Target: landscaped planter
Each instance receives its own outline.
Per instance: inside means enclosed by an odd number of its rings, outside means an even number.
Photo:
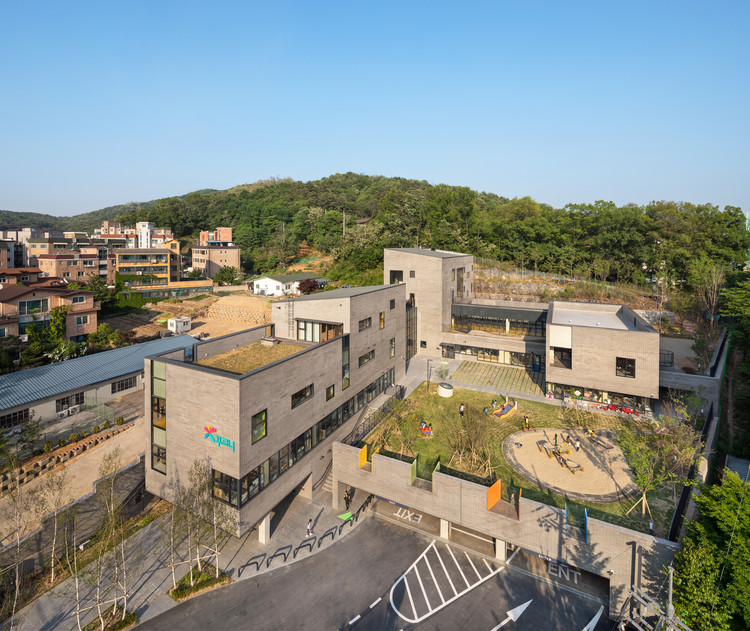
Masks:
[[[438,395],[445,398],[453,397],[453,387],[450,383],[438,383]]]

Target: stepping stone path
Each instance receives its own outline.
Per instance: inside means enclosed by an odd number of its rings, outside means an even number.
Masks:
[[[454,383],[480,389],[488,388],[497,391],[501,394],[508,393],[524,394],[538,396],[544,396],[546,389],[544,375],[540,372],[530,372],[521,367],[500,365],[481,362],[463,361],[459,367],[451,376],[451,381]]]

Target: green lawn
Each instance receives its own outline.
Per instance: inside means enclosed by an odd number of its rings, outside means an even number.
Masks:
[[[576,418],[559,406],[519,399],[517,411],[502,419],[493,418],[492,427],[492,475],[485,480],[488,485],[496,479],[501,479],[504,499],[509,499],[512,493],[518,494],[520,488],[525,498],[563,508],[566,500],[563,496],[543,491],[533,483],[519,476],[510,466],[503,456],[502,445],[507,436],[521,430],[524,416],[528,416],[532,424],[538,428],[558,428],[565,430],[581,428],[584,421]],[[424,421],[434,427],[434,437],[418,437],[410,455],[418,455],[417,475],[429,481],[439,457],[443,473],[451,460],[450,448],[441,439],[441,428],[448,418],[458,416],[458,406],[463,402],[468,419],[484,414],[484,408],[489,407],[493,398],[502,406],[505,397],[455,387],[453,397],[445,398],[437,396],[437,384],[431,384],[429,396],[424,383],[407,398]],[[588,502],[567,502],[572,523],[582,522],[585,507],[590,517],[648,533],[648,515],[642,520],[639,507],[626,517],[626,512],[636,500],[629,500],[624,502],[607,504]],[[666,537],[674,509],[673,490],[669,485],[649,494],[649,503],[654,519],[656,536]],[[592,429],[617,429],[622,421],[613,415],[591,413],[586,417],[585,424]],[[449,467],[459,469],[460,473],[483,476],[484,472],[464,463],[462,467],[453,463]],[[399,435],[392,435],[388,441],[386,449],[398,453],[402,451]],[[380,425],[365,440],[374,447],[379,443]]]

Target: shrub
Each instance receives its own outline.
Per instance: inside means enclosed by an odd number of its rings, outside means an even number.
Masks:
[[[47,441],[44,446],[44,453],[48,453],[53,450],[53,444],[51,441]]]
[[[78,440],[78,436],[76,433],[72,433],[69,437],[68,441],[71,443],[77,442]]]
[[[116,420],[116,424],[117,426],[121,426],[122,425],[124,421],[124,417],[123,416],[119,416]]]
[[[93,426],[91,432],[93,434],[99,433],[101,430],[100,426],[97,424]]]
[[[104,426],[103,426],[105,430],[109,429],[111,426],[111,424],[109,420],[107,420],[106,422],[105,420]]]
[[[86,438],[88,434],[87,433],[85,430],[81,430],[80,433],[80,437],[81,439]]]
[[[64,447],[67,443],[67,442],[64,438],[60,438],[58,441],[58,445],[61,447]]]

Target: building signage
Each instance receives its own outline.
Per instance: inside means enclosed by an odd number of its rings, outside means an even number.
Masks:
[[[232,451],[235,452],[235,441],[229,439],[218,435],[217,433],[217,429],[213,427],[208,423],[204,428],[205,433],[204,438],[210,440],[219,446],[219,447],[224,446],[231,447]]]

